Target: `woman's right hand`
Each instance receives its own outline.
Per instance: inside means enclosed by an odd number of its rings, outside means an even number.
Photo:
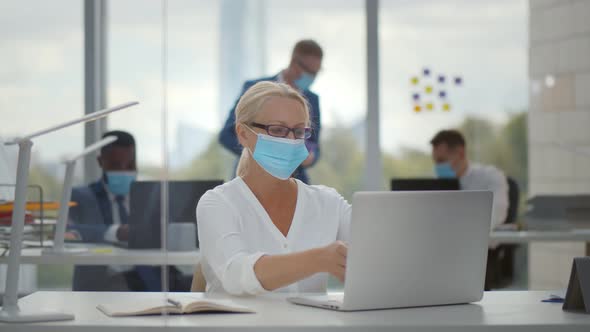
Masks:
[[[347,250],[347,246],[344,242],[340,241],[336,241],[324,247],[320,248],[319,262],[321,271],[323,272],[327,272],[336,277],[340,282],[344,282],[345,272],[346,266]]]

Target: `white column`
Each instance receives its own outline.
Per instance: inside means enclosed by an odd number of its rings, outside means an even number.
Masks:
[[[85,0],[84,5],[84,85],[84,112],[87,114],[106,108],[107,102],[106,65],[107,67],[107,0]],[[85,147],[99,140],[107,128],[106,119],[102,119],[94,122],[89,122],[85,124]],[[100,171],[97,163],[95,154],[90,154],[85,157],[84,162],[84,181],[87,183],[95,181],[100,175]]]
[[[363,190],[382,190],[382,165],[380,147],[380,110],[379,105],[380,101],[379,94],[379,45],[378,26],[379,4],[379,0],[366,0],[366,38],[367,60],[367,106],[366,129],[366,146],[365,165],[363,185]]]

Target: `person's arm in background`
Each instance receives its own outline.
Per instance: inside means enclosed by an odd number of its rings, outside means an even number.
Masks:
[[[307,168],[315,165],[319,159],[320,155],[320,144],[321,118],[319,104],[319,96],[315,95],[311,95],[309,101],[310,105],[312,128],[312,136],[306,141],[306,145],[309,151],[312,158],[304,161],[302,165]]]
[[[238,98],[231,109],[229,113],[225,123],[218,137],[220,144],[230,151],[239,156],[242,152],[242,148],[238,141],[235,131],[235,110],[239,101],[241,97],[245,92],[252,84],[250,82],[246,82],[243,86],[240,94]]]
[[[509,192],[508,188],[507,179],[503,172],[493,167],[490,171],[490,190],[493,191],[494,200],[493,209],[492,223],[491,228],[492,230],[496,227],[504,223],[506,219],[508,211],[509,203]]]
[[[81,241],[92,243],[104,242],[104,237],[109,225],[99,224],[93,224],[85,223],[91,218],[96,218],[96,216],[91,216],[83,212],[83,206],[79,204],[78,206],[70,208],[69,218],[67,227],[67,231],[79,235]]]
[[[71,200],[77,203],[77,205],[70,208],[69,212],[67,230],[69,232],[74,232],[80,235],[80,240],[84,242],[92,242],[90,243],[104,242],[105,235],[110,225],[105,225],[102,214],[98,206],[96,199],[91,192],[84,188],[73,188],[72,193]]]
[[[115,225],[109,225],[105,231],[103,237],[103,241],[112,243],[115,242],[124,241],[122,242],[128,241],[129,229],[128,223],[123,225],[117,224]]]
[[[77,224],[76,223],[68,225],[68,231],[76,231],[80,236],[82,242],[86,242],[93,243],[104,242],[104,235],[107,230],[108,226],[106,225],[99,225],[81,224]]]

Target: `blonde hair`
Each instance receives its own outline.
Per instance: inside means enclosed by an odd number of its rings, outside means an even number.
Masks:
[[[240,99],[236,107],[235,114],[236,124],[250,125],[262,109],[265,103],[270,99],[274,97],[283,97],[292,99],[299,102],[302,106],[304,110],[305,121],[306,125],[310,125],[309,107],[305,98],[298,92],[287,84],[267,81],[263,81],[257,83],[248,89]],[[247,170],[248,165],[251,159],[251,150],[244,148],[239,160],[236,173],[239,176],[244,176]]]

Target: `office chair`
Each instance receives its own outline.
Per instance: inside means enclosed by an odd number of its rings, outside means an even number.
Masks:
[[[488,250],[488,255],[486,275],[484,289],[488,290],[506,287],[514,279],[514,252],[517,246],[513,244],[501,244],[495,248]],[[507,216],[505,222],[507,224],[514,223],[518,214],[518,210],[520,193],[519,187],[516,181],[512,177],[507,177],[509,203]]]

